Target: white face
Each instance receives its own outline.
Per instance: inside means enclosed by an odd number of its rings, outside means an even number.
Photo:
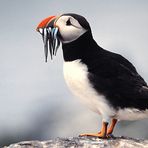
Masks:
[[[62,16],[58,18],[55,24],[59,29],[60,35],[61,33],[62,38],[61,42],[66,43],[72,42],[73,41],[77,39],[83,34],[87,31],[79,24],[79,23],[76,19],[71,16]]]

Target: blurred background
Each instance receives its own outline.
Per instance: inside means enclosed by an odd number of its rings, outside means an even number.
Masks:
[[[85,16],[91,25],[94,37],[100,46],[109,50],[122,54],[135,65],[138,71],[148,83],[148,1],[146,0],[141,1],[137,0],[110,0],[106,1],[98,0],[89,1],[83,0],[44,0],[40,1],[32,0],[0,0],[0,83],[0,146],[7,145],[11,143],[27,140],[46,140],[58,137],[76,136],[81,133],[88,132],[97,132],[101,125],[101,118],[96,114],[92,112],[84,106],[79,103],[78,99],[73,96],[68,89],[64,81],[62,68],[63,62],[62,51],[60,47],[57,57],[52,61],[50,59],[46,64],[44,58],[43,45],[41,37],[35,30],[37,25],[42,19],[47,17],[50,15],[56,15],[69,12],[77,13]],[[119,136],[124,135],[137,138],[148,138],[148,120],[145,120],[129,122],[125,121],[118,124],[115,131],[115,135]]]

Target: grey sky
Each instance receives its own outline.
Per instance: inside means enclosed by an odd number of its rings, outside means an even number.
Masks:
[[[28,128],[32,124],[31,120],[35,113],[42,111],[44,107],[53,106],[53,104],[60,105],[61,103],[74,108],[78,105],[81,108],[74,100],[71,94],[65,85],[62,72],[62,52],[60,47],[58,55],[53,61],[48,60],[47,65],[44,61],[44,55],[41,37],[35,30],[38,23],[44,18],[50,15],[55,15],[63,13],[72,12],[80,14],[86,17],[89,22],[90,22],[95,40],[97,41],[99,45],[109,50],[120,53],[133,62],[139,72],[145,79],[148,83],[148,45],[147,41],[148,37],[148,0],[105,0],[93,0],[89,1],[83,0],[44,0],[40,1],[32,0],[1,0],[0,9],[0,101],[1,99],[0,108],[0,119],[1,123],[0,128],[0,132],[4,130],[4,129],[13,130],[24,128]],[[83,110],[80,115],[86,113],[92,115],[88,110],[85,110],[82,106]],[[86,123],[85,119],[82,123]]]

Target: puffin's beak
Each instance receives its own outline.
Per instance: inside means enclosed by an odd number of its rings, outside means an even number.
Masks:
[[[56,16],[48,16],[50,17],[46,18],[39,23],[36,29],[36,31],[41,32],[39,31],[48,27],[46,26],[52,27],[53,29],[54,25],[54,22],[56,18]]]
[[[54,54],[55,56],[58,48],[59,48],[60,42],[58,37],[57,36],[58,32],[58,28],[54,25],[57,18],[56,16],[48,16],[50,17],[46,18],[39,23],[36,29],[36,31],[38,31],[42,36],[44,44],[45,60],[47,62],[48,53],[48,49],[49,49],[51,57],[51,60]]]

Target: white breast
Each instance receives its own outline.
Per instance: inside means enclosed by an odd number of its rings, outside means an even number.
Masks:
[[[64,76],[67,84],[71,91],[80,99],[82,103],[87,105],[90,109],[102,115],[104,119],[107,119],[107,121],[109,117],[113,116],[113,110],[109,105],[104,96],[103,96],[97,92],[95,90],[90,83],[88,79],[88,70],[86,65],[81,63],[80,60],[74,60],[76,61],[68,62],[64,62]]]
[[[90,109],[97,113],[102,115],[103,119],[107,121],[111,118],[113,117],[118,119],[121,120],[136,120],[148,117],[148,110],[142,112],[137,109],[131,108],[120,109],[117,111],[113,110],[105,98],[106,97],[102,95],[95,91],[95,90],[89,81],[88,76],[88,70],[86,65],[81,63],[80,60],[74,60],[76,61],[68,62],[64,62],[64,74],[65,80],[68,86],[75,96],[77,96],[83,104],[87,105]]]

